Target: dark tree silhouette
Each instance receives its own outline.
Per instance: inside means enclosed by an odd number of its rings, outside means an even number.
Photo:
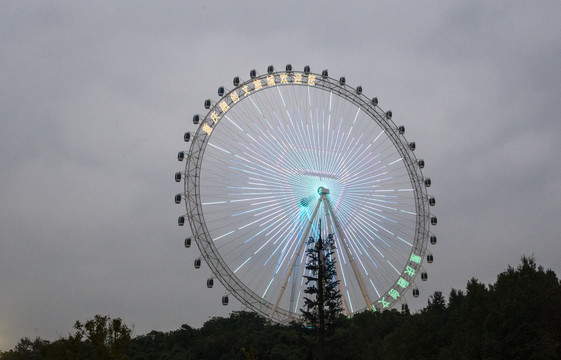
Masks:
[[[319,359],[324,359],[325,353],[325,336],[327,331],[331,331],[336,321],[342,314],[342,307],[341,296],[338,286],[339,281],[336,278],[336,263],[334,255],[335,247],[333,237],[330,233],[325,241],[321,236],[321,224],[317,242],[310,236],[308,243],[315,246],[310,246],[307,251],[307,255],[308,259],[306,267],[310,275],[304,275],[307,287],[305,291],[311,297],[304,297],[304,306],[301,310],[306,324],[317,331],[319,351]]]
[[[287,325],[274,324],[254,312],[234,312],[227,318],[211,318],[198,330],[184,324],[180,329],[169,332],[155,331],[130,339],[131,330],[119,320],[99,315],[85,323],[77,322],[74,328],[75,332],[53,342],[47,340],[22,338],[12,351],[0,351],[0,360],[39,359],[125,359],[136,360],[169,359],[226,360],[269,359],[295,360],[319,358],[318,350],[309,344],[318,341],[320,326],[318,298],[321,290],[325,341],[325,357],[332,359],[428,360],[461,359],[512,359],[561,360],[561,282],[553,271],[537,266],[533,257],[523,257],[520,265],[508,268],[498,275],[495,284],[485,285],[474,278],[470,280],[464,290],[452,290],[447,300],[439,290],[431,296],[425,308],[413,314],[390,310],[379,312],[366,311],[356,314],[349,319],[329,315],[338,313],[332,309],[340,307],[340,296],[329,297],[331,284],[331,294],[336,293],[334,270],[332,239],[328,237],[328,241],[314,242],[310,248],[308,282],[309,308],[303,309],[309,316],[306,326],[298,322]]]

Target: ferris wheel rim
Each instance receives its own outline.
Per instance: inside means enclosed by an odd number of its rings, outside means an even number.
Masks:
[[[232,95],[245,87],[255,93],[272,88],[263,85],[260,89],[251,88],[258,80],[261,84],[273,75],[277,79],[288,72],[277,71],[270,73],[257,75],[243,82],[224,94],[209,110],[202,120],[192,140],[185,168],[184,194],[186,199],[185,203],[187,215],[193,236],[204,258],[215,275],[228,291],[248,307],[261,313],[266,312],[262,309],[272,310],[271,303],[262,298],[237,277],[227,264],[213,242],[203,213],[200,196],[200,174],[207,144],[212,135],[212,129],[219,124],[221,119],[216,120],[216,115],[223,115],[236,106],[239,100],[234,102]],[[424,183],[424,178],[417,164],[417,158],[407,147],[407,143],[388,113],[383,111],[357,89],[328,76],[311,72],[291,71],[292,80],[285,84],[277,83],[273,85],[278,87],[291,86],[313,86],[324,91],[330,91],[339,97],[363,109],[376,124],[386,131],[393,145],[402,156],[411,184],[415,189],[415,205],[417,209],[415,236],[411,253],[425,255],[427,245],[430,211],[428,207],[428,196]],[[278,307],[272,319],[279,322],[285,322],[294,318],[295,312]],[[411,264],[415,270],[421,269],[421,264]],[[300,76],[301,82],[294,83],[295,76]],[[352,313],[360,312],[368,307],[364,307]],[[394,298],[390,306],[399,300]],[[396,287],[397,279],[390,288]],[[314,84],[309,84],[312,77]],[[383,294],[387,295],[389,289]]]

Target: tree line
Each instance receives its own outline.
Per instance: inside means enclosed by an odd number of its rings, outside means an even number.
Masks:
[[[380,312],[365,311],[348,318],[341,316],[334,320],[325,337],[325,358],[332,359],[547,359],[561,360],[561,283],[553,271],[545,270],[530,257],[523,257],[518,267],[509,267],[498,275],[495,284],[485,285],[475,279],[471,279],[464,290],[453,289],[447,298],[440,292],[435,292],[429,299],[426,307],[415,313],[392,310]],[[12,350],[0,353],[0,360],[25,359],[287,359],[314,359],[318,358],[315,329],[300,323],[285,325],[274,324],[255,313],[242,311],[233,313],[227,318],[216,317],[208,320],[199,330],[183,324],[179,329],[167,332],[154,331],[133,338],[131,329],[121,320],[99,315],[85,323],[76,322],[73,335],[53,341],[23,338]]]

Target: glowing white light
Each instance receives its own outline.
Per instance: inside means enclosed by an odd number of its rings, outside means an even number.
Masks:
[[[256,198],[246,199],[232,200],[230,201],[231,203],[238,202],[252,201],[256,200],[260,200],[268,198],[272,198],[276,196],[268,196],[270,197]]]
[[[281,90],[280,92],[280,87],[277,87],[278,92],[284,107],[286,108],[286,104],[283,96],[282,95]]]
[[[217,149],[226,153],[231,154],[231,152],[224,149],[213,144],[209,142],[208,145],[213,147]]]
[[[244,130],[235,122],[229,117],[226,115],[223,116],[228,120],[237,128],[241,131],[243,132]]]
[[[265,297],[271,285],[274,280],[275,277],[273,276],[270,281],[262,296],[262,298],[266,298]]]
[[[375,291],[379,298],[381,296],[380,293],[379,293],[377,288],[373,282],[372,279],[369,279],[371,284],[373,287]]]
[[[397,272],[395,273],[401,274],[392,263],[388,260],[386,260],[389,265]]]
[[[360,106],[357,110],[356,114],[353,121],[353,123],[354,125],[356,121],[360,111],[360,109],[361,111]]]
[[[354,312],[352,304],[350,295],[348,290],[346,290],[348,301],[351,313]]]
[[[391,162],[391,163],[388,164],[388,166],[392,165],[402,160],[402,158],[400,158],[396,160]]]
[[[232,231],[231,231],[227,233],[213,239],[213,241],[219,240],[220,239],[235,232],[235,230],[234,230]]]
[[[234,273],[235,273],[247,263],[251,258],[251,256],[243,262],[235,271],[234,269]]]
[[[259,114],[263,115],[263,114],[257,105],[250,96],[249,98],[253,104],[255,108],[256,108],[259,113]]]
[[[225,201],[217,201],[215,202],[211,202],[203,203],[200,205],[210,205],[223,204],[227,202]]]
[[[380,132],[380,134],[374,139],[373,143],[375,143],[381,135],[385,133],[385,131],[384,131]]]
[[[409,242],[408,242],[399,236],[397,236],[398,239],[410,246],[414,246]]]
[[[295,306],[294,311],[294,312],[298,312],[299,306],[299,302],[301,295],[301,290],[299,290]]]
[[[396,235],[394,233],[385,228],[380,225],[378,225],[379,227],[387,232],[392,235]]]

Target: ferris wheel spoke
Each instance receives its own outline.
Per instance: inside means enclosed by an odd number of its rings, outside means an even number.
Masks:
[[[296,148],[304,148],[304,144],[301,143],[301,139],[298,135],[294,133],[294,127],[292,127],[288,130],[282,126],[282,130],[281,134],[283,141],[283,145],[286,150],[285,155],[287,158],[287,163],[298,164],[302,166],[310,167],[311,164],[305,153],[303,155],[296,152]],[[292,146],[288,146],[287,143],[292,143]]]
[[[304,129],[303,125],[297,125],[293,128],[298,132],[298,136],[300,143],[300,147],[305,150],[303,153],[303,163],[309,168],[314,168],[314,163],[313,156],[311,155],[309,139],[305,138],[305,132],[309,137],[309,132]],[[298,112],[299,117],[302,123],[302,118]]]
[[[288,267],[288,269],[292,269],[294,266],[305,245],[312,223],[318,211],[320,204],[319,200],[312,215],[303,233],[302,237],[299,242],[300,244],[296,253],[292,261]],[[272,318],[284,293],[287,284],[291,274],[292,273],[288,272],[282,284],[280,292],[270,314],[270,318]]]
[[[369,161],[373,160],[378,156],[374,156],[373,158],[364,155],[365,152],[369,150],[372,145],[373,144],[369,144],[363,148],[363,145],[357,143],[354,147],[355,149],[353,153],[349,152],[348,159],[355,159],[348,162],[348,172],[354,172],[357,167],[359,168],[366,165]],[[357,142],[361,140],[362,136],[360,136]],[[347,159],[343,159],[344,162],[347,163]],[[358,153],[362,148],[362,151],[359,155]],[[371,153],[367,154],[371,156]],[[369,166],[373,166],[370,163]]]
[[[362,278],[355,264],[351,253],[350,252],[344,237],[343,232],[337,218],[334,213],[330,203],[328,199],[324,196],[325,202],[328,208],[336,230],[340,238],[340,241],[345,249],[347,253],[347,257],[351,265],[355,277],[361,290],[363,296],[366,303],[366,307],[369,308],[372,304],[364,286]]]
[[[341,118],[338,125],[338,128],[336,134],[334,132],[335,141],[333,154],[338,154],[337,156],[332,158],[332,162],[329,167],[330,168],[337,168],[342,163],[337,164],[338,160],[340,160],[341,148],[343,140],[343,136],[340,135],[342,122]]]
[[[355,230],[359,232],[363,232],[365,241],[367,241],[369,245],[370,244],[380,256],[385,257],[381,251],[377,248],[371,240],[376,241],[376,239],[381,242],[386,246],[391,249],[391,245],[390,245],[384,240],[374,231],[370,228],[364,227],[358,227],[358,223],[357,226]],[[377,269],[377,266],[375,261],[373,261],[373,263]],[[352,228],[355,226],[349,226]]]

